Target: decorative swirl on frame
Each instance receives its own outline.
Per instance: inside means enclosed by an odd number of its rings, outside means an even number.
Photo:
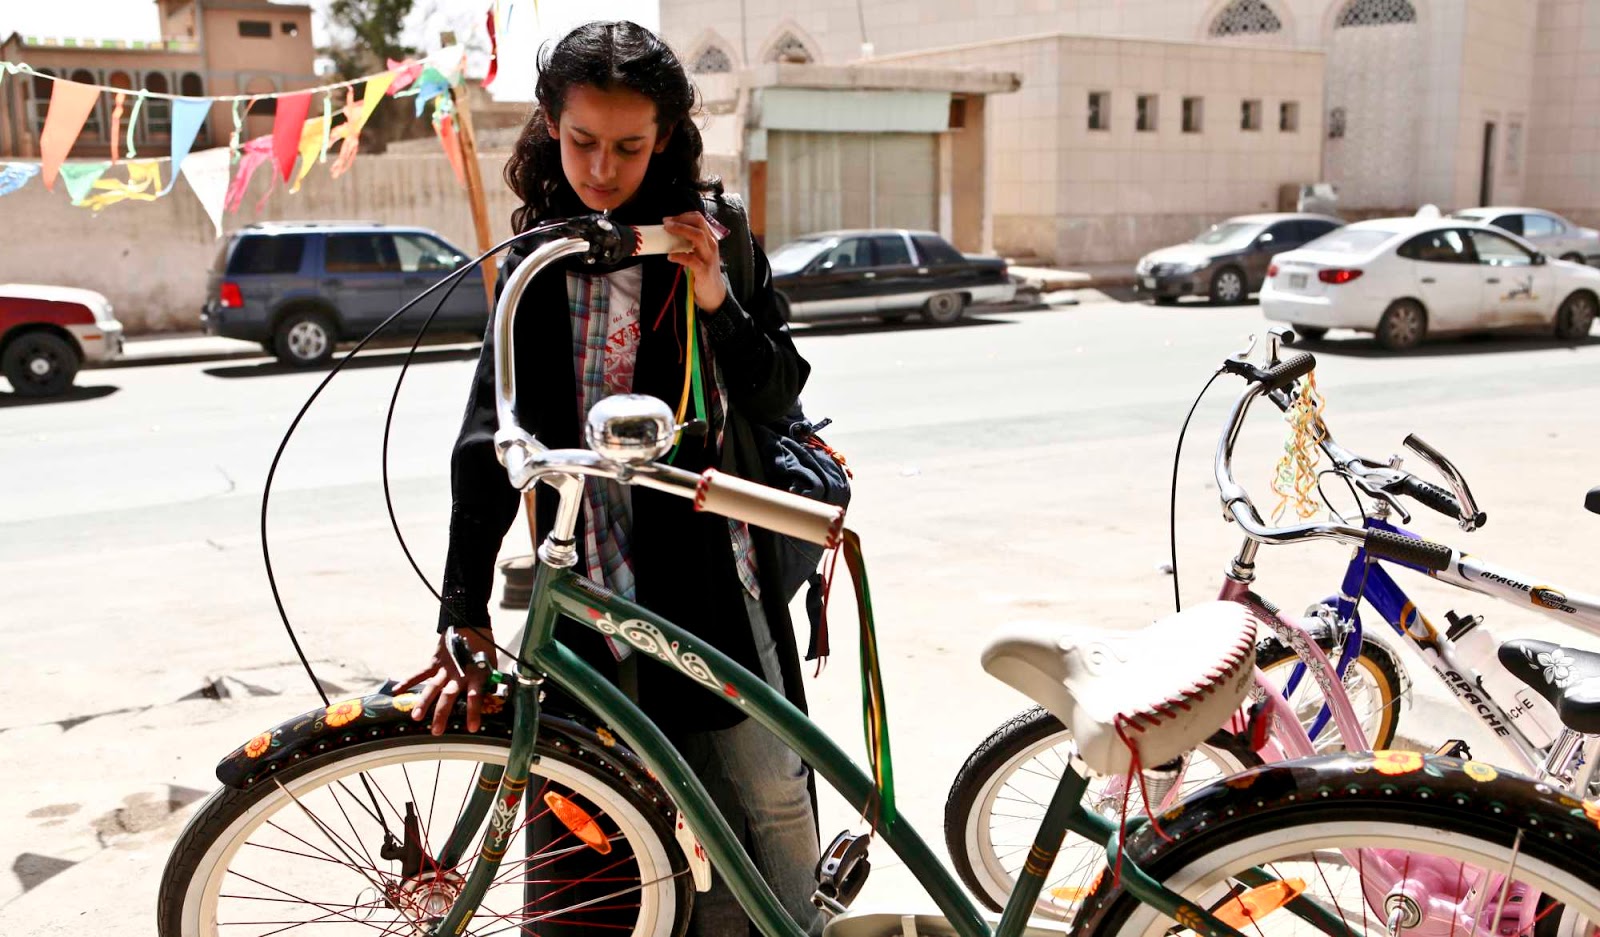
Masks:
[[[595,620],[594,626],[603,634],[621,639],[639,651],[671,665],[687,676],[704,686],[722,693],[724,688],[700,654],[691,652],[680,654],[676,644],[669,641],[661,630],[651,623],[639,620],[629,620],[618,624],[607,614]]]

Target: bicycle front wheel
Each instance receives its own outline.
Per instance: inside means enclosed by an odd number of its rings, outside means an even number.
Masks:
[[[317,755],[247,790],[221,789],[208,800],[181,835],[162,878],[158,913],[160,937],[256,937],[305,929],[323,937],[351,934],[411,934],[449,910],[476,861],[487,820],[459,822],[485,767],[506,765],[508,740],[465,735],[394,737]],[[692,903],[692,883],[664,807],[631,784],[605,757],[540,740],[527,796],[515,819],[516,835],[465,936],[602,929],[640,937],[679,937]],[[470,837],[458,863],[444,868],[436,860],[458,824]]]
[[[1130,837],[1125,856],[1173,891],[1255,937],[1388,937],[1398,932],[1417,937],[1523,937],[1552,934],[1593,937],[1600,912],[1600,805],[1581,804],[1532,781],[1476,762],[1388,751],[1314,758],[1257,768],[1200,792],[1162,817],[1164,838],[1148,826]],[[1085,905],[1077,932],[1115,937],[1158,937],[1172,932],[1172,921],[1123,890],[1106,875]]]

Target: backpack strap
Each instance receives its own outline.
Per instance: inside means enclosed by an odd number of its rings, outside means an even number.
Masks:
[[[750,231],[747,212],[740,196],[730,193],[724,193],[717,197],[705,199],[707,209],[729,233],[719,244],[722,262],[735,298],[744,307],[748,307],[755,288],[753,281],[754,273],[753,239]]]

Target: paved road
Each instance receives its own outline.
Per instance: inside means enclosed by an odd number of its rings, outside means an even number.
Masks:
[[[316,702],[293,660],[263,577],[257,527],[261,487],[277,440],[322,375],[287,372],[264,359],[85,372],[81,391],[65,401],[33,405],[0,393],[0,639],[11,703],[0,715],[0,865],[0,934],[148,934],[162,860],[192,803],[214,787],[213,762],[252,733]],[[1175,434],[1189,403],[1218,361],[1262,325],[1257,309],[1161,308],[1093,299],[1075,308],[987,315],[958,328],[817,327],[798,336],[815,372],[805,397],[810,414],[836,420],[828,435],[857,468],[853,524],[862,532],[872,567],[904,810],[936,842],[947,783],[973,744],[1024,701],[979,672],[975,656],[993,624],[1014,617],[1048,617],[1133,627],[1171,609],[1172,578],[1164,573],[1167,489]],[[1317,347],[1330,424],[1348,446],[1381,458],[1413,430],[1458,459],[1493,519],[1472,550],[1569,584],[1594,581],[1600,519],[1581,512],[1582,494],[1600,481],[1600,344],[1571,349],[1536,340],[1452,342],[1400,360],[1338,335]],[[278,471],[269,530],[286,609],[333,691],[358,690],[422,660],[431,639],[429,600],[396,546],[384,509],[378,455],[399,358],[391,352],[336,379],[304,423]],[[447,457],[473,355],[442,348],[413,367],[400,396],[389,457],[397,519],[424,571],[437,574],[448,510]],[[1179,476],[1180,568],[1186,600],[1204,599],[1235,540],[1217,517],[1209,458],[1232,381],[1221,381],[1197,414]],[[1263,555],[1263,592],[1292,608],[1330,591],[1343,554],[1326,546]],[[853,643],[838,635],[836,659],[808,688],[822,723],[860,753],[859,707]],[[1447,609],[1482,611],[1503,633],[1550,630],[1531,614],[1420,583],[1417,593],[1438,618]],[[1264,490],[1282,439],[1281,423],[1264,411],[1245,434],[1239,461],[1242,480]],[[1416,717],[1401,720],[1430,741],[1447,732],[1477,736],[1421,686]],[[903,890],[905,879],[884,855],[868,895],[883,901]],[[836,800],[825,804],[826,835],[854,819]],[[1462,536],[1429,517],[1417,526],[1458,544]],[[526,534],[512,533],[505,554],[527,552]],[[225,676],[223,700],[199,692]]]

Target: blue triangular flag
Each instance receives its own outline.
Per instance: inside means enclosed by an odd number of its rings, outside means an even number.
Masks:
[[[181,164],[190,151],[199,130],[211,108],[212,103],[209,99],[177,98],[173,102],[171,141],[172,145],[172,160],[169,182],[160,194],[165,195],[176,184]]]
[[[40,172],[40,163],[28,163],[12,162],[10,163],[0,163],[0,196],[8,195],[23,187],[26,183]]]

